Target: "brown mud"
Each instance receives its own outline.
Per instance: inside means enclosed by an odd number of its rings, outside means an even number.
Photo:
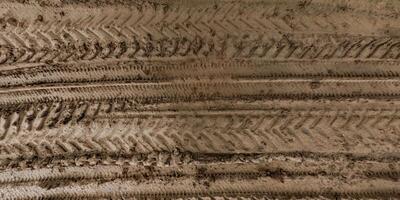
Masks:
[[[400,3],[392,0],[333,0],[185,0],[157,1],[143,0],[5,0],[0,2],[0,199],[259,199],[400,199],[400,32]]]

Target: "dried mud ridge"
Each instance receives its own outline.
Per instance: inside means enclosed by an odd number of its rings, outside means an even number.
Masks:
[[[400,37],[399,3],[390,0],[364,2],[353,0],[346,1],[298,0],[157,1],[29,0],[5,0],[0,3],[0,199],[293,199],[400,199]]]

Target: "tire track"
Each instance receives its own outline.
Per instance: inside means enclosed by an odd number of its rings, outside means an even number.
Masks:
[[[3,128],[1,132],[0,153],[3,159],[11,159],[28,158],[37,156],[44,158],[66,154],[107,153],[125,154],[138,153],[149,153],[155,151],[173,152],[177,149],[184,152],[207,153],[262,153],[299,151],[328,152],[364,152],[397,153],[399,136],[398,131],[399,112],[397,107],[391,104],[391,109],[377,110],[373,108],[365,109],[366,105],[360,106],[363,110],[351,109],[333,109],[331,104],[327,103],[331,108],[318,109],[312,106],[302,110],[282,108],[266,108],[266,110],[235,110],[151,111],[137,112],[135,106],[131,107],[126,103],[121,102],[113,104],[56,104],[48,106],[33,106],[17,112],[7,111],[0,119]]]
[[[182,36],[178,36],[170,38],[157,38],[150,35],[139,38],[135,37],[121,41],[110,41],[106,43],[94,40],[90,40],[81,42],[72,40],[64,44],[60,44],[55,47],[34,47],[37,49],[12,46],[9,44],[2,44],[0,51],[0,64],[8,65],[18,63],[51,63],[85,61],[95,60],[136,59],[163,58],[167,60],[179,58],[190,58],[203,59],[207,58],[240,59],[288,60],[295,59],[316,60],[328,60],[332,59],[349,60],[355,59],[360,60],[398,60],[400,57],[400,49],[398,37],[384,36],[369,36],[361,37],[339,36],[335,37],[329,36],[311,36],[298,38],[284,35],[269,37],[261,35],[254,35],[251,37],[237,37],[227,36],[220,38],[209,38],[197,36],[194,38],[189,38]]]
[[[7,170],[0,173],[0,183],[3,187],[6,185],[25,185],[41,183],[50,183],[54,181],[64,181],[66,182],[90,180],[109,180],[121,179],[125,180],[134,179],[138,180],[142,179],[147,181],[157,179],[191,177],[201,179],[207,179],[211,178],[216,179],[236,178],[251,179],[258,177],[266,177],[270,176],[279,177],[310,177],[323,176],[334,177],[341,176],[347,179],[360,178],[388,178],[394,180],[400,178],[400,173],[399,166],[394,163],[354,162],[351,170],[346,168],[351,163],[343,161],[345,163],[338,163],[338,168],[333,169],[325,162],[315,160],[307,161],[299,164],[299,161],[283,161],[276,160],[262,163],[250,163],[245,165],[241,163],[198,164],[185,164],[177,166],[131,166],[127,165],[123,166],[112,165],[104,166],[95,166],[91,167],[87,166],[58,168],[47,168],[20,170]]]
[[[400,54],[396,31],[400,25],[397,20],[384,16],[346,12],[340,13],[328,12],[323,15],[304,12],[287,13],[287,5],[283,4],[273,9],[269,5],[243,6],[241,2],[226,2],[215,5],[174,8],[167,9],[168,4],[156,6],[145,5],[140,8],[115,6],[100,8],[62,6],[55,8],[16,4],[0,4],[0,9],[8,11],[6,18],[2,37],[0,41],[0,63],[4,64],[44,62],[48,63],[87,60],[160,57],[189,57],[202,58],[207,57],[283,59],[343,59],[347,58],[368,59],[398,59]],[[23,15],[24,10],[31,10]]]
[[[212,182],[193,186],[194,180],[187,179],[175,180],[173,185],[167,182],[149,183],[142,183],[138,186],[136,181],[126,181],[122,182],[114,181],[101,184],[94,184],[80,185],[68,187],[58,187],[50,189],[45,189],[38,186],[24,186],[12,188],[4,188],[0,190],[6,199],[12,198],[19,199],[50,198],[57,198],[61,199],[70,198],[81,198],[132,197],[142,198],[151,197],[160,198],[183,197],[189,197],[202,195],[213,196],[236,196],[240,195],[247,196],[255,195],[297,197],[316,197],[320,196],[331,197],[362,197],[366,198],[389,197],[398,197],[398,188],[394,181],[380,180],[357,180],[358,182],[351,184],[346,183],[339,189],[326,189],[326,187],[331,187],[342,182],[334,180],[328,180],[324,178],[320,178],[316,180],[311,178],[297,179],[284,179],[284,184],[279,180],[271,178],[260,178],[256,180],[216,180]],[[265,185],[271,185],[271,187],[265,187]],[[117,193],[113,191],[120,191]]]
[[[333,80],[326,80],[317,81],[309,80],[251,80],[229,81],[225,80],[191,81],[183,81],[156,83],[124,83],[101,85],[97,84],[62,86],[38,87],[25,88],[5,89],[0,91],[0,104],[25,103],[57,101],[100,100],[122,99],[143,100],[151,99],[166,100],[207,100],[239,98],[260,99],[318,99],[341,98],[368,98],[372,99],[381,98],[395,98],[399,96],[398,91],[399,84],[396,79],[390,80]],[[213,87],[213,91],[208,89]]]
[[[259,116],[278,117],[306,116],[318,118],[315,122],[310,124],[314,127],[320,122],[322,118],[354,117],[359,119],[357,127],[371,120],[374,122],[368,125],[375,127],[379,127],[383,124],[390,125],[396,125],[399,113],[398,110],[400,107],[399,102],[394,100],[387,104],[387,100],[372,100],[361,102],[357,101],[317,101],[313,100],[292,102],[291,100],[259,101],[250,102],[244,101],[231,101],[223,100],[225,101],[191,102],[163,103],[137,102],[131,101],[69,102],[60,102],[29,104],[23,104],[2,108],[2,113],[1,120],[3,129],[2,136],[12,125],[14,130],[25,131],[41,130],[45,128],[57,128],[61,126],[97,119],[106,119],[113,118],[117,119],[132,118],[142,118],[173,117],[178,118],[183,117],[230,117],[234,116],[243,117],[255,117]],[[297,129],[309,119],[305,117],[305,120],[300,120],[301,124],[296,124]],[[10,123],[14,121],[19,123]]]
[[[50,158],[33,157],[29,158],[22,158],[14,160],[1,160],[1,168],[3,172],[7,172],[11,170],[21,171],[20,170],[66,167],[89,167],[100,166],[145,167],[145,168],[157,166],[162,167],[178,167],[182,165],[209,165],[211,166],[240,163],[244,166],[247,162],[249,164],[274,163],[278,162],[277,167],[283,168],[294,165],[297,170],[300,162],[308,162],[307,168],[314,166],[328,166],[332,164],[332,160],[347,166],[347,168],[360,169],[365,170],[366,174],[371,173],[373,177],[389,178],[390,175],[385,176],[384,173],[392,170],[394,173],[397,169],[396,164],[400,159],[399,154],[389,153],[378,153],[374,154],[368,153],[334,153],[302,152],[281,152],[257,154],[253,153],[249,154],[243,154],[235,153],[231,154],[205,153],[196,153],[173,151],[175,152],[152,152],[149,154],[117,154],[109,152],[103,153],[92,152],[79,154],[68,154],[56,155]],[[381,171],[383,175],[380,176]]]
[[[178,79],[198,79],[211,77],[216,78],[223,78],[236,80],[247,79],[289,79],[300,78],[319,79],[334,78],[373,79],[394,78],[400,76],[400,72],[396,61],[392,62],[370,61],[364,62],[346,61],[348,62],[334,61],[323,62],[313,61],[253,61],[249,60],[235,61],[225,61],[221,60],[209,61],[190,61],[178,60],[172,63],[163,61],[142,61],[132,60],[130,61],[88,62],[57,64],[37,64],[29,66],[11,66],[0,69],[0,87],[11,87],[33,85],[60,84],[76,84],[104,82],[116,82],[120,81],[129,82],[141,82],[170,81]],[[383,67],[377,67],[378,64]]]

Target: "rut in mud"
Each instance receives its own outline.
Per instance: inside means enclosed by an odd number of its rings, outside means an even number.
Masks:
[[[399,17],[400,3],[389,0],[376,1],[274,0],[237,0],[215,1],[208,0],[166,1],[113,0],[109,1],[81,0],[5,0],[0,3],[0,191],[1,199],[244,199],[365,199],[400,198],[400,22]]]

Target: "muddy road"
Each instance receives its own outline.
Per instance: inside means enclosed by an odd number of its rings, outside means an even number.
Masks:
[[[400,3],[396,1],[318,0],[195,0],[179,1],[99,0],[2,0],[0,7],[0,199],[339,199],[400,199]]]

